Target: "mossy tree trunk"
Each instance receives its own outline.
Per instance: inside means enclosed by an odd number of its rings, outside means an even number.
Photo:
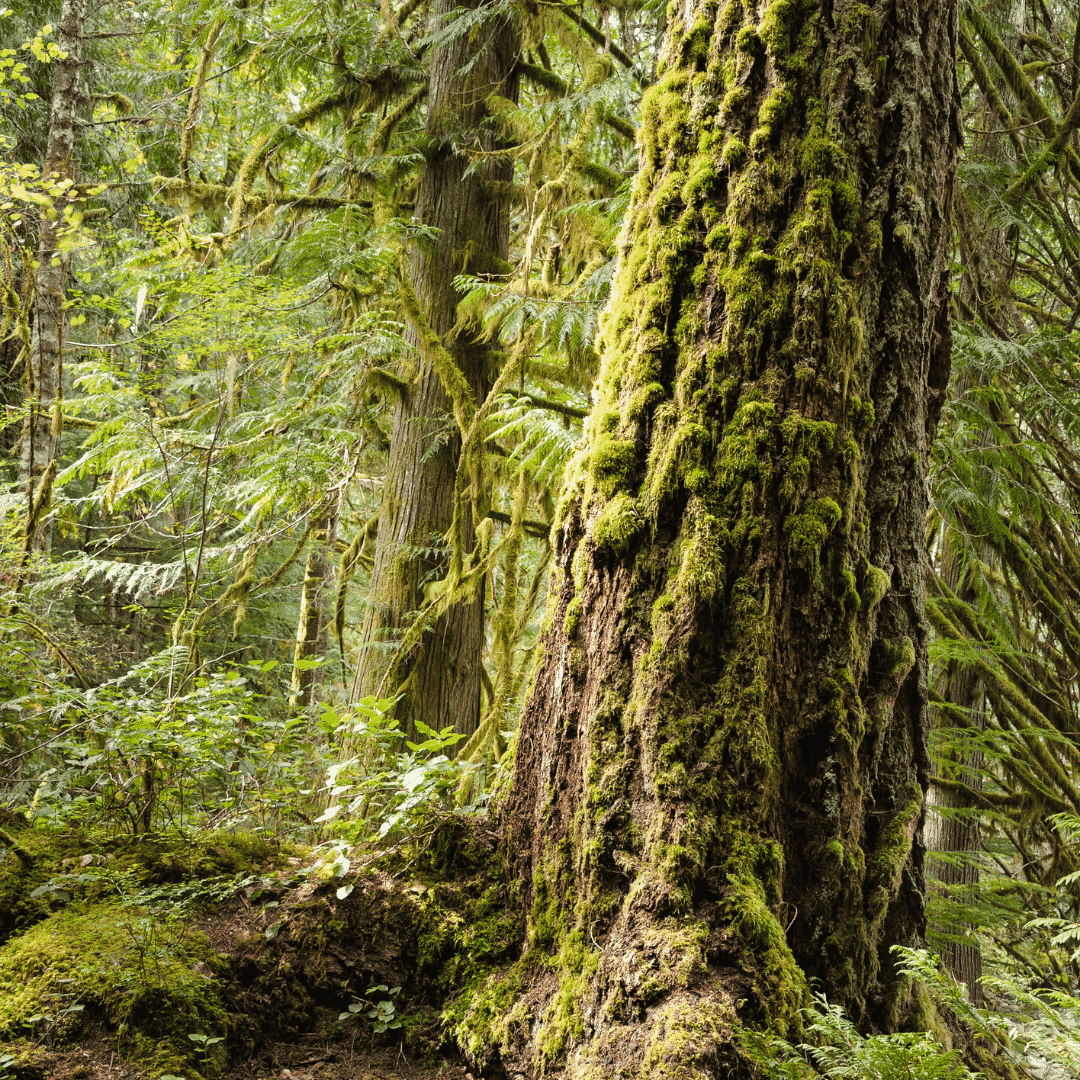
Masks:
[[[397,642],[423,604],[424,587],[445,575],[447,535],[452,522],[460,443],[449,395],[430,359],[420,347],[419,368],[396,407],[359,663],[353,685],[354,696],[403,694],[397,713],[403,730],[413,734],[417,718],[435,729],[450,726],[469,735],[479,724],[484,634],[484,599],[482,589],[435,621],[408,658],[397,658],[390,679],[386,678]],[[422,316],[442,342],[466,380],[477,404],[484,400],[495,373],[492,347],[465,334],[450,340],[460,296],[453,283],[455,275],[505,272],[508,253],[510,158],[496,157],[477,162],[468,151],[490,151],[498,145],[498,132],[486,102],[494,95],[516,99],[518,35],[512,20],[496,14],[479,29],[450,38],[435,47],[431,58],[425,143],[428,154],[419,184],[415,218],[423,225],[438,231],[434,239],[416,244],[409,271]],[[458,0],[436,0],[431,11],[436,26],[442,26]],[[475,545],[474,523],[467,509],[460,534],[467,553]]]
[[[332,595],[334,567],[329,554],[334,546],[337,508],[336,503],[312,532],[311,545],[306,558],[294,646],[293,667],[290,680],[289,712],[295,714],[315,706],[321,678],[315,667],[304,667],[304,661],[317,661],[325,658],[329,626],[329,599]]]
[[[492,1026],[475,1008],[462,1035],[474,1047],[497,1041],[512,1071],[562,1064],[569,1076],[710,1076],[738,1070],[737,1029],[793,1023],[811,977],[859,1023],[891,1029],[912,1020],[920,1000],[894,969],[889,946],[920,943],[926,925],[922,827],[927,780],[927,640],[924,582],[925,468],[950,368],[947,263],[958,125],[955,0],[688,2],[674,6],[657,82],[642,102],[641,157],[612,298],[601,332],[602,370],[582,452],[556,517],[557,569],[550,600],[545,653],[520,724],[513,783],[501,810],[507,853],[520,878],[530,920],[517,1003]]]
[[[19,481],[27,491],[27,547],[33,543],[42,517],[47,509],[62,425],[62,345],[66,324],[64,288],[69,256],[62,250],[63,231],[68,223],[63,213],[73,179],[77,110],[80,100],[79,80],[83,59],[83,33],[86,14],[86,0],[64,0],[57,29],[57,43],[63,57],[52,61],[53,85],[43,177],[52,190],[53,206],[42,211],[39,231],[33,320],[27,369],[27,416],[20,450]]]

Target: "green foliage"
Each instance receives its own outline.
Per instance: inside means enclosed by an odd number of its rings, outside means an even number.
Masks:
[[[272,673],[273,662],[243,671],[233,666],[192,680],[189,692],[168,696],[169,674],[183,665],[188,651],[180,647],[150,658],[119,677],[87,690],[51,688],[51,706],[60,717],[77,715],[78,724],[62,723],[55,732],[31,718],[43,691],[33,690],[9,701],[8,710],[24,718],[9,725],[9,736],[30,742],[45,739],[42,752],[49,767],[14,784],[14,793],[26,800],[26,818],[39,826],[76,820],[85,825],[100,824],[110,831],[147,831],[151,828],[183,828],[192,822],[246,827],[275,833],[282,818],[300,814],[311,801],[300,793],[317,776],[319,743],[313,741],[303,718],[269,714],[260,707],[264,697],[250,684]]]
[[[407,740],[391,714],[395,701],[366,698],[340,713],[327,708],[319,723],[356,750],[350,757],[334,761],[327,770],[324,788],[329,804],[316,821],[330,823],[328,830],[339,845],[405,839],[430,828],[432,810],[450,803],[464,776],[475,767],[467,761],[452,761],[446,752],[466,737],[449,727],[438,733],[421,722],[417,727],[425,738],[419,742]],[[468,813],[476,807],[457,808],[454,813]]]
[[[401,986],[390,988],[384,983],[369,988],[365,991],[366,995],[381,993],[390,995],[389,997],[350,1004],[347,1011],[340,1014],[338,1018],[339,1022],[357,1018],[362,1016],[372,1022],[374,1034],[380,1034],[388,1030],[396,1030],[402,1027],[401,1021],[397,1019],[393,997],[400,992]]]
[[[506,749],[536,651],[556,498],[580,443],[634,164],[638,93],[650,70],[658,4],[606,10],[599,31],[580,9],[515,10],[523,29],[520,99],[487,101],[485,120],[516,167],[510,190],[492,193],[512,222],[512,260],[499,275],[471,275],[463,252],[455,332],[492,342],[504,380],[470,433],[481,464],[453,497],[474,500],[487,555],[461,573],[488,598],[485,715],[473,740],[426,728],[410,743],[388,716],[391,699],[346,703],[342,690],[360,648],[402,649],[402,643],[359,640],[393,410],[414,384],[418,360],[406,331],[396,275],[433,232],[414,217],[420,170],[432,155],[462,148],[449,115],[427,134],[426,69],[431,52],[511,10],[504,2],[428,26],[422,10],[275,3],[217,8],[204,20],[167,4],[95,11],[75,186],[41,181],[56,44],[33,5],[3,15],[0,63],[4,163],[0,168],[0,395],[6,407],[0,561],[0,739],[5,805],[0,915],[9,947],[11,1030],[61,1036],[91,1000],[127,1024],[127,1009],[174,1008],[169,1067],[218,1068],[224,1020],[181,969],[204,948],[177,928],[197,908],[261,884],[241,863],[257,849],[215,827],[327,841],[321,874],[342,884],[357,846],[424,845],[450,810],[477,811]],[[955,380],[932,459],[931,593],[938,786],[957,798],[943,813],[980,824],[981,851],[940,856],[983,875],[976,893],[941,888],[933,908],[965,943],[980,931],[998,1005],[1010,1001],[1033,1051],[1080,1071],[1060,1010],[1075,1008],[1080,857],[1060,828],[1080,817],[1077,703],[1080,447],[1075,79],[1068,81],[1076,15],[1054,2],[1005,16],[1001,5],[969,6],[961,30],[969,137],[956,200]],[[676,422],[649,339],[642,338],[623,416],[661,431],[655,461],[636,461],[639,433],[610,426],[617,386],[607,386],[588,469],[605,502],[589,526],[595,544],[621,557],[672,496],[696,498],[714,470],[773,484],[772,450],[783,454],[791,551],[817,566],[835,530],[859,526],[832,497],[806,498],[798,485],[836,440],[746,394],[731,398],[719,457],[697,452],[707,427]],[[38,213],[57,213],[74,270],[67,282],[63,431],[45,541],[27,555],[17,462]],[[736,211],[703,239],[730,304],[724,339],[747,365],[772,312],[758,302],[811,241],[833,256],[851,244],[860,207],[823,127],[800,147],[799,166],[815,174],[786,254],[750,250]],[[756,1043],[773,1075],[962,1076],[959,1064],[924,1035],[864,1037],[823,1000],[806,1013],[806,1044]],[[778,91],[763,102],[754,127],[648,193],[650,214],[713,205],[722,170],[738,212],[738,174],[758,171],[794,102]],[[761,527],[749,513],[733,535],[709,506],[679,550],[679,588],[656,601],[656,639],[723,580],[719,549]],[[778,2],[738,33],[738,50],[795,65],[794,3]],[[341,597],[335,637],[317,611],[310,653],[294,651],[307,567],[337,556],[312,591]],[[781,957],[784,941],[768,899],[733,877],[739,930]],[[574,993],[592,953],[575,937],[561,959],[568,980],[551,1016],[551,1053],[581,1024]],[[887,571],[868,564],[842,571],[848,607],[869,618],[891,584]],[[76,955],[100,928],[80,905],[107,900],[120,934],[107,939],[116,970],[87,966]],[[643,309],[679,286],[679,250],[633,270]],[[670,79],[651,96],[641,137],[648,156],[660,125],[682,124]],[[429,595],[445,587],[457,539],[438,535],[407,553],[433,565]],[[862,331],[843,296],[804,332],[832,325],[846,356]],[[508,1032],[518,981],[495,978],[482,1023]],[[854,432],[872,432],[875,408],[847,390],[847,369],[834,372]],[[350,1010],[390,1029],[398,1023],[390,995]],[[41,982],[46,928],[63,940],[55,983]],[[882,650],[881,675],[903,678],[912,642]],[[712,26],[687,27],[686,54],[705,65]],[[952,699],[960,672],[977,680],[982,707]],[[474,930],[503,942],[511,933],[492,916]],[[638,333],[626,311],[611,314],[612,335]],[[742,108],[748,91],[728,84],[725,109]],[[627,492],[639,466],[650,477],[640,499]],[[439,421],[430,447],[450,440],[453,423]],[[581,617],[576,598],[563,621],[571,637]],[[913,226],[898,220],[893,237],[908,244]],[[60,839],[77,822],[94,838]]]
[[[864,1036],[839,1007],[830,1005],[823,996],[818,996],[812,1006],[803,1012],[807,1042],[795,1045],[768,1035],[746,1031],[740,1035],[740,1046],[766,1080],[811,1080],[818,1076],[836,1080],[976,1080],[976,1075],[967,1068],[958,1051],[944,1049],[932,1033],[918,1032]]]

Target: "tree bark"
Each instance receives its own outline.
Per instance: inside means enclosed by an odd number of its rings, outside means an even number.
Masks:
[[[86,13],[86,0],[64,0],[58,25],[57,45],[66,56],[53,62],[54,73],[48,139],[42,178],[57,189],[52,210],[42,213],[39,235],[38,264],[35,274],[35,301],[28,370],[28,415],[22,438],[19,474],[19,483],[26,486],[28,507],[27,536],[30,543],[47,506],[51,481],[48,470],[57,453],[62,425],[62,349],[66,324],[64,287],[69,257],[60,249],[64,224],[63,209],[69,200],[62,185],[73,180],[77,108],[80,100],[79,81],[83,58],[83,31]],[[34,489],[40,478],[40,490]]]
[[[927,937],[948,971],[967,988],[969,1000],[977,1008],[983,1005],[981,944],[974,936],[974,925],[960,917],[958,908],[975,902],[975,889],[980,879],[981,831],[969,797],[934,782],[945,773],[976,791],[981,791],[982,750],[974,749],[935,759],[927,798],[926,845],[929,854],[929,876],[939,898],[936,917],[932,908]],[[980,731],[985,727],[985,691],[976,670],[954,660],[943,674],[942,699],[967,716],[963,726]],[[946,526],[941,557],[941,576],[948,588],[966,603],[975,603],[978,597],[970,581],[964,578],[965,561],[959,536]],[[932,712],[932,724],[937,729],[957,726],[957,716],[939,707]],[[970,377],[955,379],[950,391],[954,399],[960,399],[973,388]],[[982,543],[976,557],[995,568],[998,559],[989,544]],[[985,433],[980,441],[986,450],[990,439]]]
[[[549,603],[545,651],[520,726],[512,786],[501,809],[504,843],[528,909],[529,942],[504,1019],[487,1024],[479,1002],[463,1023],[467,1044],[500,1046],[509,1073],[564,1069],[566,1076],[737,1076],[746,1071],[738,1030],[795,1025],[811,977],[859,1023],[887,1030],[915,1021],[920,999],[892,966],[890,946],[919,944],[926,927],[922,824],[928,778],[924,558],[925,468],[950,368],[947,263],[958,126],[954,0],[743,4],[690,0],[674,7],[656,84],[642,102],[641,159],[611,301],[601,331],[602,368],[585,444],[556,515],[557,566]]]
[[[444,575],[448,560],[443,551],[452,519],[460,443],[446,389],[421,349],[419,372],[396,407],[360,656],[352,696],[403,694],[396,714],[405,733],[413,736],[417,719],[438,730],[449,725],[468,736],[479,726],[485,600],[481,591],[435,621],[411,655],[396,666],[393,686],[385,678],[396,642],[422,606],[424,586]],[[485,102],[493,94],[516,99],[518,34],[512,21],[499,14],[477,32],[460,35],[436,47],[431,58],[426,135],[428,155],[420,181],[416,210],[417,221],[438,231],[433,240],[415,245],[409,273],[424,317],[464,375],[479,405],[493,380],[492,347],[465,335],[449,341],[460,297],[452,282],[456,274],[502,272],[508,255],[509,211],[504,189],[512,178],[512,161],[504,157],[474,160],[467,151],[495,149],[498,134]],[[456,0],[436,0],[432,13],[438,26],[459,6]],[[474,522],[466,511],[462,532],[466,553],[475,545]]]
[[[959,905],[972,905],[980,878],[981,832],[968,798],[933,783],[944,767],[936,764],[927,798],[926,847],[931,856],[928,865],[932,885],[941,894],[942,914],[930,920],[929,937],[945,968],[967,988],[969,1001],[978,1009],[983,1006],[981,945],[973,935],[974,926],[957,911]],[[967,712],[972,727],[983,728],[984,697],[976,672],[958,665],[948,675],[944,698],[956,708]],[[981,751],[970,751],[952,762],[951,776],[977,791],[981,789],[980,770],[983,764]],[[946,714],[936,722],[949,725],[952,721]],[[957,810],[969,811],[965,816],[949,812]],[[933,854],[939,854],[945,858],[935,859]]]
[[[294,716],[313,706],[321,679],[314,668],[301,669],[301,661],[325,658],[330,620],[328,616],[334,569],[329,556],[336,533],[336,504],[312,532],[311,546],[306,557],[294,649],[293,668],[290,680],[289,713]]]

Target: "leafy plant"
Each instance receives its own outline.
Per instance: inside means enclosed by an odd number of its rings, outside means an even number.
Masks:
[[[210,1060],[210,1048],[215,1045],[224,1041],[224,1037],[211,1037],[201,1033],[189,1033],[188,1038],[197,1044],[202,1053],[203,1059],[202,1063],[204,1075],[209,1078]]]
[[[864,1036],[841,1010],[819,995],[803,1014],[808,1041],[795,1045],[765,1033],[745,1032],[739,1039],[744,1050],[767,1080],[811,1080],[815,1077],[826,1077],[830,1080],[976,1080],[976,1075],[965,1066],[958,1051],[944,1049],[933,1035],[927,1032]]]
[[[474,768],[469,763],[451,760],[445,752],[465,737],[448,726],[439,733],[421,722],[416,725],[425,738],[419,743],[406,739],[392,715],[393,699],[364,698],[341,715],[334,707],[325,709],[319,723],[355,751],[349,757],[329,765],[323,789],[329,805],[315,821],[328,826],[335,841],[342,845],[409,837],[425,827],[428,813],[441,806],[449,806],[464,774]]]
[[[349,1005],[348,1010],[338,1015],[339,1022],[357,1018],[361,1016],[372,1021],[374,1034],[380,1034],[388,1030],[395,1030],[401,1028],[401,1022],[396,1018],[394,996],[400,992],[401,987],[388,988],[387,984],[381,984],[368,989],[364,994],[388,993],[390,997],[364,1002],[356,1002]]]

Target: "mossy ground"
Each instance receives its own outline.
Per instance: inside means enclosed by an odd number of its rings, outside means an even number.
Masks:
[[[442,1043],[474,988],[513,958],[521,927],[506,890],[493,880],[493,840],[451,818],[420,854],[393,852],[363,871],[338,879],[314,857],[246,835],[216,835],[189,842],[177,837],[107,839],[78,831],[7,830],[27,858],[16,857],[9,844],[0,859],[0,913],[7,939],[0,946],[0,1048],[17,1080],[43,1080],[47,1076],[94,1080],[126,1076],[205,1078],[291,1073],[301,1080],[464,1075]],[[381,1001],[393,1001],[395,1026],[378,1034],[364,1012]],[[203,1045],[191,1035],[218,1041]]]

